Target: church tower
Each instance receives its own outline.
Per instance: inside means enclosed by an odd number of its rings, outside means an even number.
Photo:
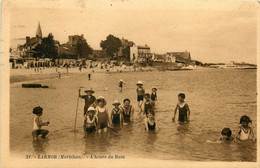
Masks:
[[[41,38],[42,38],[42,33],[39,21],[38,23],[38,27],[36,33],[36,37]]]

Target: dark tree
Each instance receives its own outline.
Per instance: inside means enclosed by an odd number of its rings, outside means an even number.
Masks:
[[[106,51],[107,55],[111,57],[113,57],[113,54],[119,51],[119,49],[122,45],[120,39],[110,34],[111,35],[109,35],[105,38],[107,39],[103,41],[103,40],[101,41],[100,46],[102,49],[102,50]]]
[[[83,38],[79,38],[79,39],[76,46],[76,50],[77,54],[81,57],[79,58],[88,58],[89,55],[93,53],[93,49],[88,45],[87,41]]]
[[[57,47],[56,49],[54,38],[52,34],[50,32],[48,36],[49,37],[46,37],[42,39],[42,43],[38,45],[33,49],[35,52],[34,57],[36,57],[36,59],[40,57],[50,58],[54,59],[57,58],[58,54]]]
[[[126,60],[129,61],[130,61],[130,47],[134,46],[134,42],[130,41],[128,41],[126,46],[124,47],[122,51],[124,56],[125,56]]]

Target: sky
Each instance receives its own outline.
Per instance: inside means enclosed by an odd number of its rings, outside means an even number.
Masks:
[[[259,10],[260,3],[253,1],[242,2],[236,1],[177,1],[169,0],[161,1],[135,0],[91,1],[77,0],[73,1],[49,0],[45,1],[35,0],[29,0],[19,1],[15,0],[10,3],[10,44],[13,49],[19,44],[24,44],[26,35],[34,38],[39,21],[42,29],[43,36],[47,36],[50,32],[54,35],[54,39],[66,44],[69,35],[79,35],[83,34],[90,46],[94,49],[100,49],[100,42],[110,34],[133,41],[137,45],[148,45],[153,53],[177,52],[186,50],[190,52],[192,59],[204,62],[222,62],[226,63],[230,61],[254,63],[255,65],[257,61],[257,9]]]

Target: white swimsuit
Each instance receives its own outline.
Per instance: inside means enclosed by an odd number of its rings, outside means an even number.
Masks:
[[[33,126],[33,130],[37,130],[41,129],[41,126],[38,126],[35,120],[36,120],[37,117],[38,117],[40,121],[41,119],[41,117],[37,116],[36,115],[34,118]]]
[[[240,135],[239,139],[242,140],[248,140],[250,137],[251,130],[249,126],[248,129],[248,130],[246,133],[245,131],[241,126],[240,131]]]

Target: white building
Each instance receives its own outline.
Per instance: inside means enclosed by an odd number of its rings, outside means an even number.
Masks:
[[[144,46],[136,46],[130,47],[130,62],[135,63],[143,63],[148,61],[148,58],[149,60],[151,56],[150,47],[146,45]]]

